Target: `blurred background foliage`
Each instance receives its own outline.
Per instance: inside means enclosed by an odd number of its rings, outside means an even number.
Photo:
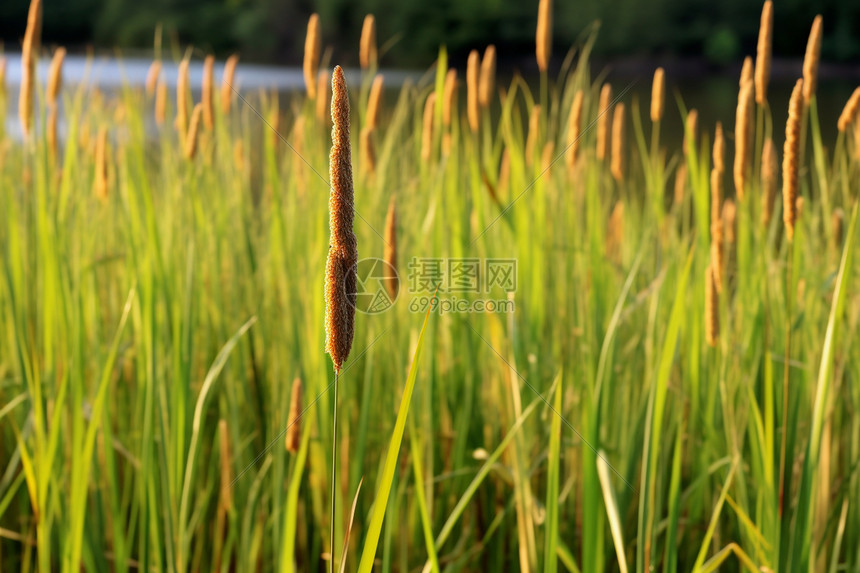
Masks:
[[[44,37],[47,44],[61,44],[75,49],[119,47],[127,52],[152,48],[156,25],[163,24],[165,42],[189,43],[222,56],[238,50],[245,60],[291,65],[300,62],[307,16],[315,11],[320,12],[326,45],[331,46],[340,61],[355,60],[362,19],[367,12],[376,14],[380,45],[390,42],[384,65],[402,67],[425,66],[434,59],[439,45],[445,44],[456,59],[472,48],[495,42],[503,59],[521,59],[526,67],[533,57],[537,0],[332,0],[302,1],[266,0],[45,0]],[[716,65],[737,61],[743,55],[754,54],[762,2],[741,0],[556,0],[554,8],[554,53],[560,58],[593,21],[602,23],[594,55],[613,59],[620,56],[698,58]],[[778,0],[775,4],[774,53],[779,57],[801,57],[812,20],[816,13],[824,14],[825,30],[822,58],[836,62],[860,61],[860,0]],[[25,26],[28,1],[0,1],[0,37],[9,51],[17,51]]]

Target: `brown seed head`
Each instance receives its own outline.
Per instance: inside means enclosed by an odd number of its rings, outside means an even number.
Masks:
[[[538,67],[541,72],[546,72],[551,55],[552,39],[552,0],[540,0],[539,4],[536,34],[536,56]]]
[[[858,86],[852,94],[842,111],[838,120],[838,130],[841,132],[846,132],[856,119],[860,108],[860,88]]]
[[[480,58],[477,50],[472,50],[468,58],[467,65],[467,112],[470,128],[473,133],[477,133],[480,125],[479,104],[478,94],[479,86],[479,65]]]
[[[229,114],[231,107],[235,82],[235,74],[239,58],[238,54],[233,54],[227,58],[225,64],[222,79],[220,102],[222,111],[224,115]]]
[[[433,132],[433,127],[435,115],[435,110],[436,96],[435,92],[431,92],[426,100],[423,115],[423,123],[421,155],[423,161],[429,161],[432,154]]]
[[[766,0],[762,10],[760,27],[758,39],[757,52],[755,68],[755,81],[756,101],[759,105],[763,105],[767,98],[767,91],[771,70],[773,23],[773,6],[771,0]]]
[[[108,152],[107,131],[106,127],[101,127],[99,131],[96,143],[94,165],[95,165],[94,184],[94,192],[95,196],[104,202],[108,199],[108,165],[107,156]]]
[[[618,103],[615,107],[612,122],[612,146],[611,169],[612,174],[616,181],[620,183],[625,177],[626,163],[624,155],[625,145],[625,103]]]
[[[686,163],[681,163],[676,172],[674,191],[674,205],[681,205],[684,199],[687,180],[688,169]]]
[[[375,17],[371,14],[367,14],[363,22],[360,43],[360,65],[363,70],[366,70],[377,67],[377,47]]]
[[[510,152],[506,147],[502,155],[497,184],[497,188],[500,194],[501,193],[507,190],[510,179]]]
[[[491,45],[486,48],[481,64],[479,82],[479,104],[483,107],[488,107],[492,100],[492,96],[495,82],[496,66],[496,50],[494,45]]]
[[[456,69],[452,68],[448,70],[445,79],[443,93],[443,102],[442,115],[443,125],[448,129],[451,125],[452,115],[456,97],[457,89],[457,73]]]
[[[166,109],[168,94],[168,87],[166,82],[162,79],[158,83],[155,102],[155,120],[157,125],[162,125],[166,118]]]
[[[612,121],[612,111],[610,108],[612,104],[612,88],[610,84],[604,84],[600,92],[597,125],[597,140],[596,155],[599,160],[605,160],[609,151],[609,143]]]
[[[761,222],[764,227],[768,227],[772,216],[778,181],[778,162],[776,148],[771,138],[767,138],[764,143],[762,154],[761,171],[762,197],[762,211]]]
[[[800,127],[804,106],[803,92],[804,80],[798,79],[793,89],[789,104],[789,116],[786,123],[785,138],[783,157],[783,218],[786,228],[786,233],[790,243],[793,239],[795,222],[797,217],[796,203],[799,185],[798,177],[800,146]]]
[[[233,501],[231,483],[231,457],[228,428],[226,420],[220,419],[219,425],[220,478],[221,482],[220,499],[220,504],[224,510],[228,510],[232,508]]]
[[[567,142],[566,155],[566,164],[571,171],[575,165],[580,145],[580,138],[582,134],[582,116],[584,101],[584,91],[581,89],[576,92],[573,100],[568,120]]]
[[[754,81],[754,70],[753,61],[750,56],[746,56],[743,63],[741,74],[739,82],[739,87],[743,87],[746,83]]]
[[[384,271],[385,273],[384,284],[389,296],[392,301],[396,298],[399,286],[399,280],[397,276],[397,247],[396,224],[396,214],[395,199],[392,195],[389,205],[385,225],[385,239],[384,260],[386,264]]]
[[[550,140],[545,143],[541,155],[541,160],[540,169],[542,174],[548,179],[550,175],[550,170],[555,158],[554,155],[555,146],[554,141]]]
[[[705,321],[706,341],[709,346],[713,348],[717,346],[719,335],[719,318],[718,313],[719,302],[714,270],[712,261],[706,272],[705,285]]]
[[[721,172],[725,172],[725,143],[722,124],[718,121],[716,124],[712,156],[713,162],[713,167]]]
[[[316,117],[318,122],[327,127],[328,127],[330,114],[329,111],[329,88],[330,82],[327,70],[320,70],[318,76],[316,106]]]
[[[350,109],[347,89],[342,68],[337,65],[332,76],[332,146],[330,156],[330,175],[331,189],[329,205],[331,240],[326,269],[325,297],[326,301],[326,351],[331,355],[336,372],[340,371],[351,349],[354,331],[357,276],[355,267],[358,259],[357,242],[353,231],[354,209],[354,198],[350,143]]]
[[[38,48],[41,25],[41,0],[32,0],[29,9],[26,31],[22,45],[21,68],[21,80],[19,98],[19,117],[23,134],[25,138],[29,137],[32,126],[33,116],[33,94],[35,78],[35,68],[38,57]]]
[[[287,432],[285,442],[285,446],[287,451],[293,454],[297,453],[299,448],[301,436],[301,424],[300,419],[302,411],[302,382],[298,377],[293,380],[291,391],[291,395],[288,419]]]
[[[200,102],[194,106],[184,144],[184,155],[186,159],[191,160],[196,156],[199,126],[203,110],[203,106]]]
[[[303,72],[306,90],[309,99],[315,99],[317,86],[316,82],[321,50],[321,36],[319,18],[318,14],[314,13],[310,17],[308,21],[305,45],[303,68]]]
[[[814,20],[809,37],[806,52],[803,63],[803,95],[804,103],[808,105],[816,91],[818,71],[820,60],[820,56],[822,37],[822,27],[823,23],[821,15],[817,15]]]
[[[62,67],[66,52],[65,48],[61,47],[55,51],[51,62],[46,93],[48,106],[53,107],[57,106],[57,101],[62,85]]]
[[[366,126],[360,133],[361,165],[363,172],[371,176],[375,173],[376,161],[376,155],[373,140],[373,130]]]
[[[713,223],[719,219],[720,211],[722,203],[723,191],[723,172],[716,168],[712,168],[710,176],[710,185],[711,207],[712,239],[713,237]]]
[[[145,83],[145,89],[147,96],[155,95],[162,68],[162,64],[160,60],[154,60],[151,64],[148,70]]]
[[[371,130],[375,130],[378,126],[384,82],[382,75],[377,75],[374,79],[370,90],[367,107],[366,122],[366,127]]]
[[[657,122],[661,120],[664,112],[665,96],[665,70],[661,67],[656,70],[653,78],[652,87],[651,108],[650,113],[652,122]]]
[[[722,216],[723,227],[725,234],[726,241],[732,245],[735,241],[736,217],[737,208],[735,203],[732,199],[728,199],[723,203]]]
[[[691,109],[687,115],[685,123],[685,131],[683,144],[684,154],[690,154],[690,145],[696,143],[697,133],[698,113],[696,109]]]
[[[57,156],[57,116],[58,114],[56,106],[51,106],[50,108],[46,134],[49,152],[52,161],[55,161]]]
[[[208,54],[204,60],[201,97],[203,113],[203,123],[207,130],[211,131],[214,127],[214,56]]]
[[[177,99],[177,104],[175,124],[180,136],[180,142],[184,142],[188,124],[189,82],[189,60],[183,59],[180,63],[178,68],[177,87],[176,95]]]
[[[754,82],[750,80],[741,86],[736,113],[735,136],[734,181],[737,197],[742,202],[746,186],[746,180],[749,169],[752,148],[754,104]]]

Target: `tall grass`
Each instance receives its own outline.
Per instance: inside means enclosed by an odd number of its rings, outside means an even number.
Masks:
[[[88,84],[60,84],[55,108],[31,75],[29,138],[0,138],[0,571],[308,571],[338,564],[343,571],[717,571],[856,571],[860,558],[860,425],[855,414],[860,366],[857,204],[860,176],[856,112],[846,113],[836,141],[822,141],[815,97],[796,87],[784,202],[775,201],[782,141],[762,88],[764,61],[744,93],[741,127],[724,118],[725,140],[663,94],[675,92],[670,72],[658,74],[652,115],[624,89],[589,74],[589,35],[559,69],[551,57],[551,2],[542,2],[541,93],[518,75],[502,86],[492,72],[495,51],[471,56],[468,71],[450,69],[444,49],[427,77],[383,94],[373,18],[366,25],[361,82],[351,82],[350,141],[361,166],[355,170],[353,232],[362,257],[386,258],[400,272],[399,299],[386,313],[356,315],[351,349],[330,345],[340,377],[337,440],[333,441],[334,366],[325,352],[325,280],[330,241],[330,124],[317,118],[320,70],[327,73],[318,16],[307,25],[306,95],[240,91],[242,67],[231,60],[228,89],[213,89],[222,68],[214,63],[204,103],[192,102],[187,70],[205,65],[197,51],[181,57],[180,95],[168,98],[160,68],[149,92],[128,87],[107,94]],[[409,276],[414,257],[517,260],[516,312],[432,313],[414,306],[434,292],[416,293]],[[744,135],[737,190],[723,189],[727,144]],[[659,138],[659,124],[675,113],[687,124],[685,143]],[[58,108],[62,135],[53,154],[48,117]],[[769,60],[769,40],[758,49]]]

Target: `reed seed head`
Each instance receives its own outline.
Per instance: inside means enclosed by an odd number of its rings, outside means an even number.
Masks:
[[[433,127],[435,115],[436,92],[431,92],[426,100],[423,115],[423,124],[421,154],[422,160],[426,162],[430,160],[432,154],[433,134]]]
[[[817,15],[814,20],[809,37],[806,51],[803,63],[803,99],[805,104],[808,105],[816,91],[822,38],[822,31],[823,21],[821,15]]]
[[[33,117],[33,94],[35,78],[35,68],[38,55],[39,36],[41,27],[41,0],[32,0],[29,9],[26,31],[22,45],[21,66],[21,80],[19,96],[19,118],[24,137],[28,139],[32,127]]]
[[[500,193],[507,190],[510,180],[510,153],[507,147],[505,148],[502,155],[497,183],[497,188]]]
[[[148,96],[155,95],[162,68],[162,64],[160,60],[154,60],[151,64],[148,70],[145,83],[145,91]]]
[[[746,56],[744,60],[741,72],[739,83],[739,87],[742,88],[746,83],[754,81],[754,70],[753,61],[750,56]]]
[[[711,211],[710,209],[712,228],[712,232],[714,221],[718,220],[722,203],[723,191],[723,179],[724,173],[715,167],[711,169],[710,181]]]
[[[676,172],[674,191],[674,197],[673,201],[675,205],[681,205],[684,199],[687,181],[688,169],[686,163],[681,163]]]
[[[176,117],[175,121],[176,127],[180,135],[180,141],[184,142],[185,136],[188,126],[188,117],[189,85],[189,60],[183,59],[178,66],[177,87],[176,95],[177,101]]]
[[[846,132],[856,119],[860,108],[860,88],[858,86],[852,94],[842,111],[838,120],[838,130],[841,132]]]
[[[754,103],[754,84],[751,79],[744,83],[740,90],[736,113],[735,136],[734,181],[738,200],[743,201],[746,185],[746,180],[750,165],[750,157],[752,150]]]
[[[615,107],[612,122],[612,146],[611,169],[612,174],[615,179],[619,183],[623,181],[625,177],[626,163],[624,155],[625,145],[625,103],[618,103]]]
[[[106,202],[108,198],[108,163],[107,158],[108,152],[107,129],[104,127],[100,127],[96,142],[94,163],[95,167],[94,182],[93,187],[95,196],[103,202]]]
[[[725,172],[725,143],[722,124],[719,120],[716,124],[712,156],[713,162],[713,167],[721,172]]]
[[[160,79],[157,86],[155,102],[155,109],[154,113],[155,119],[157,125],[162,125],[166,119],[166,108],[168,96],[168,87],[166,82],[162,79]]]
[[[761,165],[762,203],[762,211],[761,222],[764,227],[768,227],[772,216],[778,181],[778,162],[776,148],[771,138],[767,138],[764,143],[763,147]]]
[[[331,239],[326,268],[325,298],[326,302],[326,350],[331,356],[335,370],[339,372],[349,354],[353,341],[357,281],[356,266],[358,258],[357,243],[353,229],[354,213],[354,196],[350,144],[350,109],[347,89],[342,68],[337,65],[332,75],[332,146],[330,154],[330,175],[331,189],[329,205]]]
[[[790,243],[793,239],[795,222],[797,217],[796,201],[798,196],[799,176],[800,133],[801,121],[804,108],[803,90],[804,80],[798,79],[792,91],[789,106],[789,116],[786,122],[782,169],[783,173],[783,218],[786,228],[786,233]]]
[[[706,272],[705,285],[705,327],[706,341],[709,346],[713,348],[717,346],[719,335],[719,318],[718,313],[719,302],[714,270],[712,261]]]
[[[479,85],[479,75],[480,57],[477,50],[472,50],[468,58],[467,65],[467,112],[470,128],[473,133],[477,133],[480,127],[479,100],[478,95]]]
[[[389,296],[392,301],[396,298],[399,287],[399,280],[397,276],[397,247],[396,224],[396,214],[395,197],[392,195],[387,212],[385,226],[385,239],[384,260],[386,264],[384,271],[385,275],[384,284]]]
[[[691,143],[695,144],[697,137],[698,111],[695,109],[691,109],[688,113],[685,122],[685,130],[683,144],[683,149],[686,156],[691,152],[690,147]]]
[[[727,199],[724,203],[722,209],[722,217],[723,227],[725,234],[726,241],[732,245],[735,241],[736,218],[737,208],[735,202],[731,199]]]
[[[59,94],[62,88],[62,67],[66,53],[65,48],[61,47],[55,51],[51,62],[46,93],[48,106],[51,107],[56,107]]]
[[[55,161],[57,156],[57,148],[58,144],[57,137],[57,127],[58,117],[57,119],[58,112],[56,106],[51,106],[50,108],[46,135],[50,156],[52,161]]]
[[[457,70],[451,67],[446,74],[443,91],[443,100],[442,115],[443,125],[448,129],[451,125],[452,115],[456,97],[457,89]]]
[[[329,88],[330,82],[327,70],[320,70],[318,75],[317,88],[317,96],[315,103],[315,109],[317,121],[328,128],[330,115],[329,110]]]
[[[580,88],[576,93],[572,102],[568,122],[566,157],[566,163],[568,168],[572,170],[576,163],[582,132],[582,117],[584,101],[584,92]]]
[[[368,100],[366,118],[366,127],[371,130],[376,130],[378,126],[384,82],[382,75],[377,75],[372,82]]]
[[[186,159],[190,160],[195,157],[197,149],[199,126],[203,112],[203,106],[201,103],[197,103],[194,107],[188,129],[186,135],[184,145],[184,155]]]
[[[291,396],[289,410],[287,430],[285,441],[285,447],[287,451],[295,455],[298,451],[301,439],[301,424],[300,420],[302,412],[302,392],[303,386],[301,381],[298,377],[293,380],[291,390]]]
[[[546,72],[551,55],[552,41],[552,0],[539,0],[538,15],[536,34],[536,56],[538,67],[541,72]]]
[[[650,113],[652,122],[659,122],[662,118],[664,110],[665,100],[665,73],[663,68],[659,67],[655,72],[653,79],[652,86],[651,108]]]
[[[321,52],[321,37],[319,16],[315,13],[310,16],[308,21],[305,45],[303,67],[303,73],[307,94],[309,99],[315,99],[317,86],[316,82]]]
[[[767,92],[771,71],[772,49],[773,21],[773,6],[771,0],[767,0],[763,6],[757,48],[757,52],[755,68],[755,81],[756,101],[759,105],[763,105],[767,99]]]
[[[239,58],[238,54],[233,54],[227,58],[225,64],[222,79],[220,102],[222,111],[224,115],[229,114],[232,104],[235,81],[235,74]]]
[[[545,143],[541,155],[540,172],[548,177],[550,176],[550,172],[554,159],[555,143],[551,140]]]
[[[375,17],[371,14],[367,14],[363,22],[360,43],[360,65],[363,70],[375,69],[377,66],[377,45]]]
[[[597,123],[597,140],[596,155],[599,160],[605,160],[609,151],[609,139],[611,131],[612,119],[612,113],[611,109],[612,101],[612,88],[610,84],[604,84],[600,92]]]
[[[210,131],[214,128],[214,56],[208,54],[204,61],[202,82],[201,97],[203,121],[205,128]]]
[[[491,102],[495,83],[496,65],[496,50],[494,45],[489,45],[486,49],[481,64],[479,82],[479,104],[483,107],[488,107]]]

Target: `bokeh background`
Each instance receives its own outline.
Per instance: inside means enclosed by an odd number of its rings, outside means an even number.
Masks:
[[[383,65],[390,67],[424,67],[433,61],[439,45],[445,44],[453,57],[464,59],[469,49],[495,42],[503,61],[516,62],[526,71],[533,61],[537,1],[506,0],[319,0],[315,2],[266,0],[44,0],[44,41],[81,51],[90,46],[108,51],[119,47],[126,54],[151,48],[157,24],[163,27],[165,40],[191,44],[222,57],[237,50],[245,61],[288,65],[300,62],[306,19],[313,11],[320,13],[325,43],[332,47],[334,57],[354,58],[364,14],[376,13],[380,44],[388,43]],[[601,24],[595,51],[596,61],[626,58],[691,59],[711,68],[734,64],[747,54],[754,54],[762,2],[745,0],[556,0],[554,8],[554,52],[558,61],[589,25],[598,20]],[[820,12],[826,25],[821,57],[829,63],[860,63],[860,0],[782,0],[775,3],[774,55],[778,58],[801,58],[812,19]],[[0,4],[0,37],[9,51],[17,51],[25,26],[28,1],[4,0]]]

